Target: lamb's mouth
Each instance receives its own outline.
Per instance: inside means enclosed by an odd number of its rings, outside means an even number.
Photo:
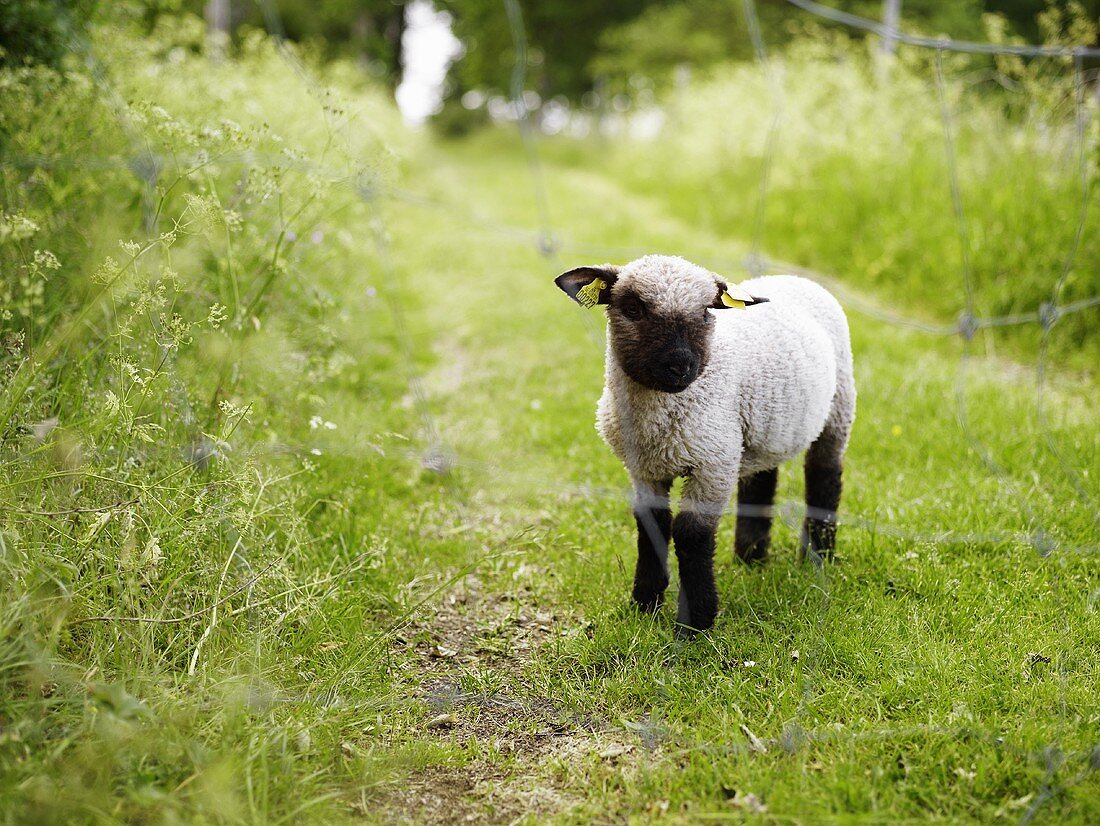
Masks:
[[[695,377],[677,383],[667,382],[656,385],[654,389],[669,394],[677,394],[682,392],[688,388],[694,381]]]
[[[692,385],[699,377],[701,370],[696,365],[684,370],[672,371],[645,366],[639,369],[639,365],[628,362],[621,362],[624,371],[629,378],[639,385],[649,390],[669,394],[677,394],[682,392]]]

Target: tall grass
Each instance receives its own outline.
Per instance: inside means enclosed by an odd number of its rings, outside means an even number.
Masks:
[[[98,30],[66,69],[28,68],[0,72],[2,336],[0,426],[0,818],[171,818],[173,814],[222,820],[306,807],[326,796],[316,779],[291,778],[278,767],[297,755],[337,748],[323,726],[285,709],[301,693],[326,694],[306,679],[326,626],[317,619],[377,566],[377,547],[335,536],[322,496],[308,484],[323,440],[326,386],[352,366],[335,330],[350,311],[376,324],[379,357],[391,355],[385,316],[366,295],[360,308],[335,307],[329,291],[345,271],[376,267],[368,241],[331,228],[333,213],[358,213],[366,226],[370,207],[359,194],[381,184],[396,166],[388,142],[401,128],[391,105],[346,67],[332,66],[324,80],[345,94],[303,82],[277,44],[258,34],[246,39],[237,58],[217,64],[204,55],[202,21],[184,17],[145,38],[120,23]],[[383,675],[367,658],[357,683],[377,687]]]
[[[610,152],[612,168],[641,192],[662,197],[682,216],[740,240],[755,236],[762,176],[768,173],[761,245],[770,256],[834,275],[884,296],[896,308],[927,319],[952,321],[966,305],[964,251],[969,260],[975,315],[990,317],[1036,311],[1045,302],[1067,303],[1100,295],[1100,190],[1095,185],[1100,165],[1100,119],[1093,87],[1081,91],[1086,133],[1077,135],[1075,74],[1069,60],[985,62],[945,53],[940,88],[933,53],[904,49],[886,72],[866,45],[825,36],[795,41],[787,51],[770,55],[774,86],[761,64],[724,65],[670,102],[671,122],[663,139]],[[1097,309],[1059,319],[1053,351],[1080,368],[1093,363]],[[947,134],[956,157],[965,236],[962,242],[952,200]],[[1031,359],[1037,338],[1032,329],[1007,334],[1016,354]],[[1080,246],[1074,244],[1088,184],[1089,196]]]

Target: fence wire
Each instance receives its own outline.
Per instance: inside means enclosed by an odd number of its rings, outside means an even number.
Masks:
[[[772,169],[775,161],[783,116],[783,93],[782,84],[770,59],[762,33],[754,0],[743,0],[743,9],[750,38],[758,64],[766,76],[772,99],[773,113],[766,136],[753,232],[752,250],[745,267],[754,276],[763,275],[766,260],[762,250]],[[814,551],[812,557],[819,590],[821,595],[815,616],[816,642],[801,672],[803,682],[802,691],[796,711],[795,725],[800,730],[804,729],[803,721],[811,701],[826,638],[825,624],[832,601],[832,585],[828,566],[822,564],[820,556]],[[826,518],[835,525],[838,521],[839,515],[831,512]]]
[[[1100,57],[1100,48],[1080,46],[1076,47],[986,43],[960,40],[944,37],[930,37],[910,34],[876,21],[808,0],[785,0],[790,4],[823,19],[907,45],[930,49],[968,54],[1009,55],[1024,57],[1052,57],[1073,58]]]
[[[971,427],[967,412],[966,388],[973,336],[982,326],[1003,326],[1014,323],[1040,323],[1042,330],[1037,369],[1036,411],[1046,446],[1078,493],[1089,501],[1093,499],[1055,442],[1045,416],[1045,364],[1050,332],[1060,313],[1055,307],[1075,260],[1085,228],[1091,189],[1087,165],[1086,124],[1082,62],[1085,57],[1100,56],[1100,49],[994,45],[918,37],[806,0],[787,0],[792,4],[823,18],[878,34],[911,46],[934,49],[935,88],[939,104],[951,204],[960,245],[961,271],[965,293],[965,306],[959,317],[959,330],[964,342],[956,383],[956,417],[964,437],[989,471],[1012,493],[1036,530],[1028,540],[1042,558],[1053,554],[1055,545],[1022,491]],[[978,324],[975,313],[970,237],[961,192],[952,119],[943,70],[944,52],[1003,54],[1034,57],[1073,57],[1075,100],[1074,118],[1081,197],[1072,242],[1051,293],[1051,300],[1032,313],[986,320],[984,325]],[[1031,804],[1019,820],[1023,825],[1031,822],[1048,800],[1091,773],[1092,761],[1082,775],[1060,783],[1056,779],[1064,756],[1060,745],[1066,729],[1068,681],[1065,652],[1058,650],[1057,666],[1060,682],[1056,738],[1041,752],[1045,774]],[[1053,567],[1053,591],[1059,617],[1069,617],[1067,589],[1061,565]],[[1092,306],[1092,298],[1079,304],[1082,308]]]
[[[461,461],[442,445],[438,423],[413,361],[412,335],[404,321],[404,307],[396,300],[397,286],[378,203],[388,199],[444,213],[469,226],[534,249],[551,261],[558,272],[562,267],[560,252],[614,258],[635,257],[653,251],[647,248],[571,242],[555,231],[551,223],[549,200],[534,127],[524,98],[526,37],[521,12],[515,0],[503,0],[517,55],[513,81],[513,104],[522,135],[541,226],[536,229],[502,223],[480,215],[469,203],[457,204],[438,197],[394,187],[365,183],[360,173],[254,152],[233,152],[213,157],[161,158],[134,139],[135,156],[88,156],[77,158],[36,155],[0,157],[0,167],[117,169],[131,172],[141,180],[145,192],[153,193],[157,171],[166,167],[170,160],[197,167],[210,163],[243,165],[277,161],[290,169],[320,175],[353,191],[371,208],[370,234],[375,243],[387,285],[387,301],[400,338],[406,372],[429,447],[421,457],[426,468],[442,470]],[[1080,104],[1085,84],[1078,83],[1077,127],[1080,141],[1082,201],[1073,244],[1050,300],[1031,312],[989,316],[975,315],[970,285],[969,246],[962,209],[949,115],[943,98],[942,53],[956,45],[938,40],[930,44],[936,50],[937,88],[941,97],[953,207],[957,215],[968,300],[956,323],[935,323],[887,310],[830,276],[769,257],[762,252],[769,178],[781,121],[782,101],[777,99],[768,138],[749,259],[699,258],[699,262],[723,270],[743,265],[751,272],[788,272],[814,278],[829,287],[847,308],[884,324],[938,336],[959,336],[967,343],[980,329],[1030,324],[1041,325],[1045,339],[1038,373],[1045,378],[1046,342],[1055,320],[1100,306],[1100,295],[1062,304],[1057,304],[1081,239],[1091,187],[1084,156],[1085,111]],[[283,59],[324,108],[324,88],[283,39],[278,12],[269,0],[261,0],[265,18]],[[759,27],[754,0],[742,0],[752,43],[775,96],[782,97]],[[129,126],[125,106],[107,79],[105,71],[89,50],[85,58],[124,126]],[[977,454],[990,469],[1013,487],[1012,481],[968,430],[963,404],[959,418]],[[1060,454],[1048,428],[1043,435],[1068,477],[1074,480],[1083,494],[1088,495],[1077,473]],[[965,541],[960,534],[897,532],[916,541]],[[1041,530],[1030,534],[1030,542],[1044,554],[1053,549],[1050,536]],[[588,313],[583,316],[592,336],[602,340],[602,331]],[[1006,532],[979,536],[1002,540],[1025,535]],[[1041,380],[1038,395],[1040,409],[1045,411],[1045,382]],[[1092,546],[1067,547],[1067,551],[1090,551]],[[1024,498],[1023,511],[1034,513]]]
[[[915,531],[856,514],[821,511],[810,514],[837,520],[842,525],[908,542],[939,546],[950,544],[1025,544],[1042,556],[1097,553],[1100,547],[1056,542],[1014,480],[973,430],[966,412],[971,340],[980,329],[1036,324],[1042,329],[1037,374],[1036,409],[1044,444],[1080,496],[1092,503],[1095,498],[1055,441],[1048,414],[1050,332],[1061,318],[1100,307],[1100,295],[1060,303],[1084,234],[1092,191],[1087,156],[1084,59],[1100,57],[1100,49],[988,44],[916,36],[807,0],[787,0],[790,4],[819,17],[916,47],[934,50],[935,84],[940,110],[949,196],[959,237],[965,303],[955,323],[933,322],[889,311],[847,287],[841,280],[769,257],[764,250],[768,197],[784,121],[783,89],[760,28],[755,0],[743,0],[743,9],[754,53],[771,89],[773,110],[767,133],[748,259],[741,261],[703,258],[700,262],[717,269],[744,268],[754,275],[777,270],[806,275],[827,284],[847,308],[887,325],[937,336],[959,336],[964,344],[955,387],[957,420],[972,451],[1005,489],[1011,491],[1031,528],[1026,531],[963,532],[953,531]],[[1067,58],[1073,60],[1080,199],[1073,239],[1047,301],[1030,311],[984,317],[976,313],[969,237],[957,165],[955,139],[942,62],[945,52]],[[438,417],[414,360],[415,342],[408,328],[397,272],[380,206],[386,199],[436,212],[507,241],[532,248],[560,273],[563,253],[621,259],[653,252],[646,248],[572,242],[555,230],[544,168],[538,148],[538,131],[526,99],[527,35],[518,0],[502,0],[516,55],[511,80],[511,99],[524,150],[538,221],[536,228],[505,224],[480,214],[476,207],[405,189],[366,183],[356,170],[327,168],[301,161],[290,162],[290,168],[321,175],[346,187],[369,208],[369,230],[386,287],[384,295],[399,341],[402,364],[427,445],[405,455],[448,479],[448,493],[466,522],[469,518],[462,495],[448,470],[463,466],[507,482],[510,493],[527,487],[533,492],[631,503],[632,491],[566,484],[461,456],[445,445]],[[146,228],[155,237],[157,216],[153,210],[157,174],[168,165],[137,140],[127,118],[125,105],[86,43],[82,50],[97,85],[102,89],[131,140],[132,155],[72,158],[32,155],[0,157],[0,168],[69,168],[130,171],[142,182]],[[831,598],[831,583],[827,566],[815,566],[821,593],[815,624],[820,646],[807,657],[802,700],[791,729],[807,740],[828,739],[829,733],[814,733],[802,725],[822,651]],[[324,87],[287,45],[277,9],[270,0],[258,0],[267,26],[287,65],[323,106]],[[1087,772],[1058,785],[1060,738],[1045,749],[1046,777],[1023,821],[1027,823],[1056,792],[1082,780]],[[785,500],[762,512],[759,506],[728,505],[723,512],[749,516],[776,516],[793,530],[806,510],[800,501]],[[220,165],[250,165],[275,159],[256,153],[227,153],[212,160]],[[1063,682],[1058,713],[1060,729],[1065,729],[1067,682],[1065,658],[1060,656],[1058,668]],[[1068,587],[1056,571],[1054,585],[1060,616],[1067,616]],[[586,326],[593,338],[603,341],[603,328],[587,313]],[[855,737],[895,736],[892,729],[849,735]],[[177,157],[189,167],[212,159],[196,156],[193,164]],[[650,719],[656,733],[661,721]]]
[[[976,332],[982,328],[1031,323],[1042,323],[1045,334],[1053,320],[1068,310],[1064,307],[1053,310],[1083,232],[1086,206],[1082,205],[1073,246],[1053,294],[1053,300],[1034,312],[979,319],[975,312],[969,235],[962,199],[950,113],[943,74],[942,56],[945,49],[966,52],[986,51],[977,44],[949,42],[899,36],[904,44],[935,47],[936,90],[940,104],[950,196],[960,243],[965,304],[956,325],[934,325],[886,316],[878,320],[937,334],[960,334],[964,343],[956,385],[956,408],[959,425],[973,452],[980,457],[989,472],[999,478],[1002,485],[1012,491],[1029,523],[1038,527],[1021,539],[1046,558],[1056,547],[1023,493],[970,426],[966,410],[966,384],[971,342]],[[762,249],[770,175],[782,120],[782,90],[768,58],[753,0],[745,0],[743,5],[751,41],[772,89],[774,113],[765,142],[764,160],[752,239],[752,252],[746,264],[750,272],[758,274],[766,261]],[[1061,752],[1059,744],[1064,728],[1067,684],[1064,657],[1060,656],[1061,696],[1059,714],[1059,738],[1042,752],[1047,771],[1034,803],[1021,819],[1026,823],[1058,790],[1081,780],[1072,778],[1065,786],[1054,783]],[[531,160],[532,182],[541,206],[547,204],[535,143],[529,127],[517,71],[513,76],[513,104],[519,114],[525,147]],[[815,623],[821,640],[831,601],[830,582],[826,566],[817,565],[821,598]],[[504,0],[519,62],[526,53],[522,20],[516,0]],[[816,665],[820,652],[811,655],[804,676],[803,694],[794,723],[795,730],[804,730],[800,722],[812,696]],[[1039,48],[1029,51],[1014,47],[999,51],[1012,54],[1065,55],[1065,50]],[[1067,616],[1064,589],[1056,571],[1055,588],[1060,605],[1059,616]],[[655,736],[662,724],[651,712],[644,723]],[[542,211],[543,231],[551,236],[548,206]],[[1075,310],[1094,306],[1094,298],[1078,302]],[[1073,472],[1060,454],[1056,455],[1066,472]],[[738,515],[757,509],[733,506]],[[1088,50],[1072,51],[1078,63]],[[1088,204],[1087,174],[1083,202]],[[1081,124],[1083,109],[1078,106],[1077,121]],[[790,513],[789,507],[780,506],[779,514]],[[1076,84],[1079,98],[1083,85],[1079,80]]]
[[[1042,305],[1039,312],[1039,320],[1042,329],[1036,370],[1037,374],[1036,407],[1040,431],[1048,451],[1055,457],[1079,496],[1092,504],[1094,524],[1100,525],[1100,510],[1093,495],[1082,482],[1080,473],[1071,466],[1054,439],[1047,415],[1045,385],[1051,331],[1063,313],[1057,309],[1059,300],[1078,255],[1086,224],[1092,192],[1092,181],[1088,167],[1087,119],[1085,108],[1085,84],[1082,78],[1083,71],[1082,58],[1079,54],[1074,58],[1075,94],[1074,124],[1077,147],[1077,175],[1080,191],[1075,232],[1060,273],[1051,293],[1050,301]],[[1096,306],[1091,298],[1078,303],[1082,306]]]
[[[1050,302],[1030,313],[980,318],[975,313],[969,236],[964,212],[942,64],[943,50],[978,51],[974,44],[936,42],[927,44],[909,37],[898,39],[911,45],[935,45],[936,89],[940,104],[951,201],[959,237],[966,302],[956,325],[935,325],[872,311],[878,320],[939,335],[960,335],[964,342],[956,386],[957,419],[967,441],[986,466],[1012,492],[1035,530],[1014,538],[1032,546],[1043,558],[1051,554],[1056,547],[1048,532],[1041,526],[1031,505],[1016,484],[973,431],[966,412],[966,383],[971,341],[979,329],[1040,322],[1047,331],[1051,322],[1069,309],[1055,305],[1084,229],[1085,207],[1081,209],[1073,247]],[[774,109],[765,142],[764,159],[747,268],[754,275],[761,273],[769,263],[762,250],[771,169],[774,163],[783,110],[782,89],[769,60],[759,24],[754,0],[744,0],[743,7],[752,45],[772,91]],[[530,132],[522,85],[515,80],[523,74],[519,69],[513,74],[513,97],[543,221],[543,233],[554,238],[534,136]],[[1043,751],[1047,774],[1033,804],[1022,820],[1028,823],[1045,801],[1080,777],[1061,787],[1053,782],[1059,763],[1052,756],[1062,750],[1054,742]],[[819,651],[812,652],[803,675],[803,692],[793,725],[795,730],[803,731],[802,718],[812,696]],[[517,66],[526,56],[526,35],[516,0],[504,0],[517,54]],[[827,566],[816,565],[822,596],[815,621],[819,640],[824,638],[823,631],[831,603],[831,586]],[[1060,657],[1059,669],[1062,679],[1059,728],[1064,730],[1066,682],[1064,658]],[[657,736],[663,725],[652,712],[645,719],[648,736]],[[768,516],[778,512],[790,524],[791,505],[802,511],[798,503],[784,503],[777,510],[769,509]],[[1056,574],[1055,587],[1061,605],[1060,616],[1066,616],[1063,588]],[[759,515],[756,508],[735,505],[728,508],[740,515]],[[1073,312],[1095,306],[1095,298],[1077,302]],[[1025,54],[1015,47],[1004,53]],[[1083,111],[1079,105],[1077,119],[1080,125]],[[1085,51],[1075,52],[1078,64]],[[1077,80],[1078,98],[1084,84]],[[655,526],[646,528],[657,539]],[[990,536],[970,537],[988,542]],[[1056,457],[1069,470],[1063,456]],[[1033,54],[1045,54],[1048,50],[1038,49]],[[1063,54],[1062,50],[1052,50],[1049,54]],[[837,514],[829,512],[828,517],[836,520]],[[1083,197],[1087,204],[1087,188]]]
[[[467,503],[450,470],[454,463],[453,452],[444,442],[436,414],[424,386],[423,379],[415,362],[415,346],[406,321],[406,310],[401,295],[401,285],[390,247],[389,234],[378,201],[379,191],[354,170],[342,173],[338,169],[334,178],[350,183],[355,196],[366,205],[368,212],[368,231],[373,243],[385,287],[381,292],[397,334],[405,375],[427,444],[419,459],[422,468],[438,475],[442,478],[460,520],[468,523]],[[314,97],[326,119],[326,125],[331,135],[332,126],[328,121],[325,101],[326,87],[297,56],[287,43],[279,12],[272,0],[259,0],[268,33],[276,40],[280,57]]]
[[[1033,311],[988,316],[960,314],[957,322],[933,322],[881,307],[879,303],[849,286],[841,278],[760,252],[744,258],[698,255],[694,260],[707,267],[724,272],[743,270],[753,273],[784,273],[801,275],[826,285],[846,309],[890,326],[943,337],[972,336],[982,329],[1049,323],[1100,306],[1100,294],[1062,304],[1044,302]],[[597,244],[576,241],[556,232],[551,248],[546,246],[546,234],[540,229],[496,221],[479,212],[475,204],[452,202],[438,196],[389,185],[370,185],[360,194],[376,201],[393,200],[442,214],[468,227],[535,250],[543,256],[562,263],[562,253],[612,260],[624,260],[652,253],[653,248],[633,245]],[[37,154],[13,155],[0,158],[0,168],[28,169],[41,168],[135,171],[136,159],[112,155],[75,158]],[[289,170],[321,175],[327,180],[350,188],[363,187],[358,173],[257,152],[230,152],[211,159],[218,164],[247,166],[277,161]],[[141,156],[155,166],[176,160],[197,165],[204,162],[204,156],[168,158],[152,153]]]

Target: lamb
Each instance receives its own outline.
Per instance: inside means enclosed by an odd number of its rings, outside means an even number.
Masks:
[[[678,631],[689,635],[713,626],[718,605],[713,569],[716,529],[736,486],[738,507],[734,552],[744,562],[764,561],[768,552],[778,465],[805,450],[806,512],[800,542],[802,555],[818,562],[831,556],[836,541],[836,513],[841,495],[842,463],[855,415],[856,393],[847,320],[839,304],[825,289],[808,279],[787,275],[756,278],[732,288],[712,272],[679,257],[648,255],[623,266],[604,265],[575,268],[556,278],[557,286],[583,306],[606,305],[609,320],[604,390],[597,409],[597,430],[628,470],[633,485],[638,554],[632,596],[639,609],[650,614],[660,608],[669,580],[668,551],[671,538],[679,565]],[[669,496],[674,479],[685,477],[679,512],[673,520]]]

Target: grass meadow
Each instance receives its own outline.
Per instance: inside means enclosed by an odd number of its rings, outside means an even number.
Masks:
[[[827,273],[853,301],[850,316],[861,400],[847,465],[838,562],[819,570],[796,561],[801,468],[782,468],[774,557],[761,569],[734,563],[732,517],[720,530],[718,624],[689,643],[676,640],[671,609],[647,618],[629,608],[634,540],[625,473],[592,427],[603,371],[603,317],[572,305],[551,282],[565,268],[656,250],[705,261],[736,281],[751,247],[772,95],[758,69],[732,67],[690,90],[657,142],[548,139],[537,144],[546,215],[519,134],[500,127],[448,142],[405,129],[387,97],[340,63],[322,68],[256,34],[227,62],[206,59],[198,20],[146,37],[102,29],[69,71],[9,70],[0,75],[0,265],[3,269],[0,519],[0,819],[4,822],[872,822],[895,821],[1089,823],[1100,821],[1100,582],[1096,307],[1041,325],[981,329],[971,342],[883,322],[885,315],[950,325],[966,301],[935,87],[927,63],[903,62],[883,90],[854,47],[807,43],[777,61],[788,88],[760,244],[769,255]],[[1079,142],[1056,66],[1016,78],[1016,98],[976,90],[966,66],[949,65],[944,85],[954,119],[978,315],[1019,313],[1100,293],[1095,190],[1076,257],[1066,266],[1081,198]],[[1098,169],[1095,106],[1084,134],[1086,182]]]

